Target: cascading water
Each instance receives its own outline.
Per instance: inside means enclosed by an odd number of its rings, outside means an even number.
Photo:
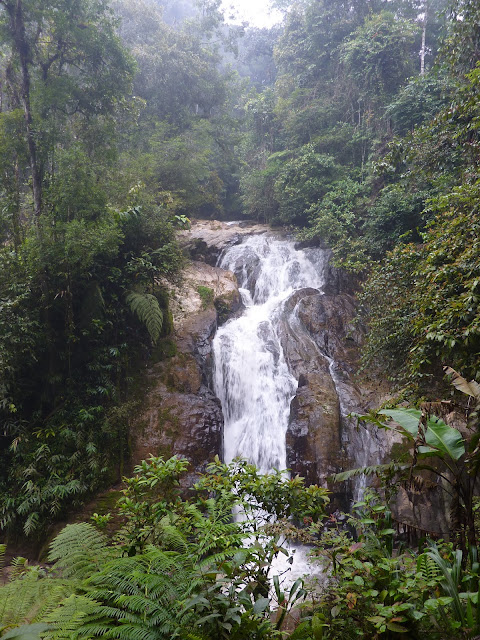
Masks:
[[[297,382],[289,371],[277,331],[282,305],[295,290],[307,287],[322,290],[328,254],[320,249],[306,251],[294,249],[293,242],[263,235],[249,237],[241,244],[229,248],[220,259],[219,266],[234,272],[237,276],[243,301],[246,308],[242,316],[227,323],[218,330],[213,345],[215,365],[214,379],[215,391],[221,401],[224,415],[224,458],[227,463],[237,456],[246,458],[264,473],[274,469],[286,469],[286,448],[285,441],[290,409],[290,403],[296,392]]]
[[[217,265],[236,274],[245,310],[241,316],[230,320],[218,330],[213,342],[214,366],[214,390],[221,402],[224,416],[224,461],[229,463],[236,457],[245,458],[265,474],[275,468],[281,470],[287,468],[286,437],[290,414],[290,404],[297,391],[298,382],[291,372],[293,363],[290,345],[295,345],[295,356],[308,362],[319,358],[328,364],[328,370],[337,392],[343,445],[350,449],[355,466],[362,466],[367,463],[367,457],[375,454],[376,444],[369,434],[356,433],[347,414],[359,408],[352,401],[352,394],[327,345],[320,346],[299,316],[299,305],[309,296],[321,293],[325,283],[330,252],[319,248],[298,250],[291,241],[266,234],[246,237],[242,243],[226,249]],[[308,550],[303,547],[292,548],[295,553],[295,565],[289,579],[293,579],[313,571],[308,562]],[[354,499],[361,498],[365,483],[360,482],[353,487]],[[274,570],[280,574],[291,568],[277,561]]]
[[[241,316],[228,322],[218,330],[213,343],[215,392],[221,401],[224,418],[224,460],[228,463],[236,457],[245,458],[265,474],[275,468],[281,470],[287,468],[286,439],[291,401],[296,393],[297,381],[290,372],[285,357],[278,330],[284,314],[284,305],[295,291],[305,288],[321,290],[325,280],[325,268],[328,262],[328,252],[319,249],[295,250],[293,242],[264,235],[247,237],[243,243],[229,248],[220,259],[219,266],[236,274],[245,310]],[[280,575],[290,571],[290,578],[284,578],[286,584],[311,571],[308,562],[308,549],[297,547],[291,549],[295,556],[294,567],[286,563],[283,555],[274,562],[274,571]]]

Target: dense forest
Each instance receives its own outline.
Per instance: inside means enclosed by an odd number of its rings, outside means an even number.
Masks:
[[[358,321],[368,328],[362,359],[364,375],[387,379],[400,398],[413,404],[451,396],[453,386],[442,376],[446,364],[463,397],[472,436],[464,446],[446,425],[426,421],[422,442],[415,441],[413,468],[421,454],[440,457],[449,468],[462,513],[458,540],[406,552],[397,549],[387,504],[370,492],[349,518],[349,528],[323,524],[328,501],[326,491],[277,474],[261,477],[250,465],[214,462],[187,499],[177,490],[186,462],[153,458],[136,469],[117,508],[124,525],[115,541],[106,539],[101,515],[94,524],[70,525],[54,540],[49,557],[55,569],[32,569],[17,558],[10,583],[0,588],[0,631],[8,638],[274,638],[464,638],[480,633],[480,570],[476,553],[472,474],[479,470],[478,409],[480,402],[480,5],[474,0],[275,0],[284,22],[269,29],[228,23],[217,0],[0,0],[0,528],[5,539],[44,539],[46,528],[123,475],[129,451],[129,423],[141,397],[137,372],[152,356],[162,358],[162,340],[172,330],[167,287],[180,279],[185,260],[175,236],[193,218],[252,219],[291,230],[302,243],[331,247],[335,266],[348,273],[361,301]],[[284,533],[314,545],[320,566],[330,565],[336,578],[325,597],[315,602],[299,581],[284,594],[277,578],[270,594],[267,579],[275,556],[290,553],[278,543]],[[387,485],[410,465],[393,463],[383,473]],[[408,436],[416,409],[395,418]],[[233,507],[245,510],[245,522],[230,522]],[[257,523],[259,504],[266,522]]]

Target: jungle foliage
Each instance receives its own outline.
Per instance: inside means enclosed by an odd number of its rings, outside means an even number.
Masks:
[[[182,498],[178,485],[188,466],[179,457],[166,460],[152,457],[135,468],[135,476],[127,480],[118,508],[124,523],[112,540],[89,523],[68,524],[50,544],[49,567],[29,566],[24,558],[15,559],[9,582],[0,587],[0,629],[3,638],[65,639],[105,637],[120,640],[155,638],[271,640],[289,637],[298,640],[377,638],[472,638],[479,632],[479,606],[480,569],[474,546],[467,554],[444,542],[428,543],[418,550],[402,551],[396,544],[390,509],[368,490],[350,515],[325,518],[326,490],[315,486],[306,487],[301,478],[287,479],[281,472],[260,476],[254,467],[239,459],[227,466],[216,459],[191,489],[189,499]],[[290,539],[310,543],[312,575],[287,582],[290,567],[295,567],[295,552],[287,543]],[[232,521],[232,507],[242,513],[242,518]],[[283,567],[277,560],[284,556]]]
[[[171,328],[165,284],[178,278],[184,261],[174,234],[192,216],[235,218],[244,215],[297,230],[302,240],[331,246],[335,263],[364,281],[362,313],[369,328],[364,369],[430,394],[445,362],[459,370],[474,390],[480,375],[479,163],[480,9],[476,0],[276,0],[285,22],[271,30],[250,30],[239,44],[244,28],[225,25],[218,0],[111,0],[0,0],[0,526],[4,535],[44,536],[48,526],[113,479],[120,479],[128,447],[129,407],[136,372]],[[324,490],[278,472],[263,477],[241,460],[229,468],[216,460],[193,488],[188,501],[178,489],[187,465],[180,459],[144,461],[126,483],[117,511],[124,525],[113,542],[89,524],[70,525],[52,543],[49,568],[30,567],[25,559],[15,559],[8,584],[0,587],[0,628],[4,638],[263,638],[432,638],[472,638],[480,632],[480,574],[475,542],[473,486],[478,464],[478,414],[467,444],[437,421],[433,426],[416,413],[388,414],[374,417],[385,428],[389,414],[412,440],[415,464],[434,453],[437,473],[446,464],[457,502],[460,548],[442,542],[404,553],[396,544],[388,506],[369,493],[348,519],[349,528],[323,517],[328,499]],[[291,559],[283,538],[308,542],[331,575],[325,588],[296,581],[286,590],[272,563],[279,554]],[[400,482],[413,466],[401,460],[383,470]],[[94,523],[106,524],[109,514],[100,514]],[[242,511],[243,520],[231,520],[234,509]]]
[[[216,215],[235,205],[232,140],[235,135],[230,104],[233,81],[229,71],[220,69],[216,38],[229,39],[215,2],[205,2],[200,12],[191,5],[181,26],[167,22],[170,7],[126,0],[108,4],[102,0],[7,0],[0,2],[0,201],[0,529],[44,536],[44,528],[105,484],[121,476],[123,462],[128,453],[128,410],[120,420],[117,406],[130,403],[135,370],[151,355],[154,346],[171,328],[165,283],[178,278],[184,259],[175,241],[175,229],[187,220],[186,214]]]
[[[479,4],[462,0],[382,2],[304,2],[276,3],[286,10],[284,29],[274,51],[277,74],[275,86],[250,95],[245,105],[248,128],[243,149],[248,162],[240,180],[245,213],[267,221],[297,227],[302,240],[322,242],[332,248],[335,263],[364,280],[364,318],[369,328],[364,360],[366,371],[384,374],[397,383],[408,384],[428,395],[430,386],[441,377],[441,364],[450,363],[466,376],[479,378],[478,281],[480,258],[478,251],[478,162]]]

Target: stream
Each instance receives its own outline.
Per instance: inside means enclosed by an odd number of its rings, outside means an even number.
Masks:
[[[230,320],[218,329],[213,342],[214,372],[214,391],[221,402],[224,419],[223,458],[227,464],[237,457],[245,458],[263,473],[287,468],[286,436],[291,416],[291,403],[297,393],[298,381],[292,372],[301,363],[318,375],[328,376],[337,398],[338,422],[337,426],[338,452],[344,451],[348,465],[363,466],[380,460],[379,443],[375,435],[363,429],[357,430],[348,414],[359,409],[354,387],[342,368],[335,360],[327,337],[326,344],[306,327],[299,314],[299,309],[308,297],[322,294],[330,274],[329,266],[330,250],[318,248],[297,249],[293,241],[268,234],[248,236],[239,244],[230,247],[219,257],[218,266],[236,275],[244,307],[243,314]],[[290,579],[312,572],[307,559],[308,550],[303,547],[292,547],[296,556]],[[366,481],[361,477],[352,483],[346,493],[354,500],[361,500]],[[274,570],[282,574],[284,567],[275,566]]]

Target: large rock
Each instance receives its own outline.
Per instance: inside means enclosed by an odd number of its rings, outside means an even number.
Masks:
[[[200,262],[190,264],[185,271],[181,284],[170,292],[174,331],[173,338],[175,345],[170,356],[151,365],[147,371],[145,379],[147,390],[143,408],[132,429],[132,466],[151,455],[169,457],[176,454],[186,457],[191,463],[192,474],[203,471],[207,463],[222,452],[223,418],[220,403],[211,390],[211,343],[217,327],[218,317],[217,306],[226,315],[236,312],[241,305],[235,276],[229,272]],[[191,476],[185,479],[187,484],[193,480]]]
[[[308,484],[319,484],[326,486],[328,476],[338,471],[341,466],[339,458],[341,450],[339,405],[335,387],[331,378],[328,374],[328,367],[322,372],[310,372],[300,376],[298,389],[296,395],[291,404],[290,419],[286,438],[287,452],[287,464],[294,474],[304,476]]]
[[[201,383],[201,377],[197,363],[193,357],[179,356],[168,363],[168,367],[153,367],[149,372],[147,380],[150,386],[142,412],[136,423],[133,452],[133,462],[137,463],[151,455],[169,457],[173,455],[180,455],[187,458],[191,463],[192,474],[203,471],[206,464],[221,452],[222,442],[223,419],[220,403],[211,391]],[[187,477],[186,484],[190,483],[192,477]],[[177,387],[169,386],[173,382]]]
[[[342,441],[342,418],[338,382],[332,375],[332,367],[331,350],[325,347],[335,342],[334,337],[329,338],[331,327],[328,326],[326,311],[321,302],[328,297],[316,290],[307,288],[294,292],[284,304],[279,328],[280,336],[286,359],[293,374],[298,380],[297,392],[291,404],[290,416],[286,439],[287,451],[287,463],[293,473],[305,477],[308,483],[318,483],[326,487],[328,477],[344,468],[345,464]],[[335,331],[343,324],[335,318]],[[343,502],[337,500],[337,505]]]
[[[364,412],[368,403],[367,397],[363,391],[354,381],[354,375],[358,367],[358,348],[362,340],[362,332],[353,322],[356,308],[355,299],[348,293],[325,293],[309,288],[294,292],[284,304],[279,330],[286,359],[292,372],[299,381],[297,392],[292,402],[287,437],[287,462],[293,473],[304,476],[308,482],[320,483],[335,492],[332,496],[335,506],[347,507],[349,501],[358,491],[355,484],[335,485],[328,482],[328,477],[340,471],[381,461],[388,450],[388,444],[381,439],[376,431],[363,429],[357,430],[353,420],[347,416],[352,412]]]
[[[261,234],[270,231],[268,226],[248,221],[234,222],[228,222],[200,220],[193,220],[190,229],[180,232],[178,236],[181,244],[185,249],[193,260],[205,262],[212,265],[216,265],[218,259],[223,250],[230,246],[241,242],[242,238],[248,235]]]

